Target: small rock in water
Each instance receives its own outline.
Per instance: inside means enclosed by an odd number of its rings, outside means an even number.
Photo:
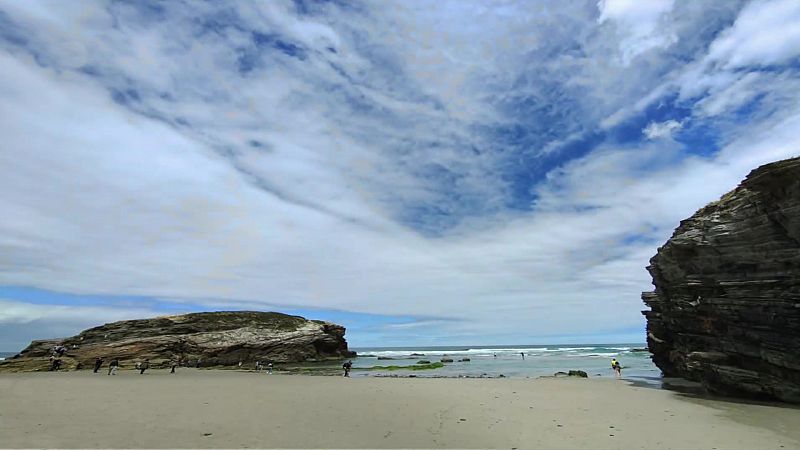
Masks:
[[[203,436],[210,436],[214,433],[203,433]]]

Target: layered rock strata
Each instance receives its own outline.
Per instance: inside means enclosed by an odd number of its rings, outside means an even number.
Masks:
[[[643,312],[647,319],[648,346],[654,362],[666,375],[702,382],[711,392],[730,395],[778,399],[789,402],[800,402],[800,157],[766,165],[752,171],[737,188],[680,223],[671,238],[650,261],[649,270],[656,290],[643,293],[642,298],[651,309]]]
[[[17,355],[0,363],[0,371],[22,371],[49,370],[50,364],[49,357],[57,345],[67,349],[61,358],[65,369],[92,368],[96,357],[104,358],[106,366],[113,357],[119,359],[122,367],[132,367],[135,362],[149,359],[152,367],[165,367],[175,360],[186,366],[238,366],[239,362],[252,368],[255,361],[288,362],[317,361],[355,356],[347,347],[344,327],[331,323],[271,312],[207,312],[110,323],[86,330],[75,336],[65,339],[34,341]]]

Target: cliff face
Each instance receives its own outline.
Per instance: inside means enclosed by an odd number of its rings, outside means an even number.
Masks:
[[[113,358],[118,358],[123,366],[132,366],[133,362],[149,358],[152,367],[167,366],[172,359],[179,359],[186,366],[228,366],[237,365],[241,361],[251,367],[255,361],[290,362],[312,361],[353,356],[344,338],[345,328],[329,322],[307,320],[301,317],[269,312],[208,312],[147,319],[115,322],[86,330],[73,337],[57,340],[34,341],[18,355],[0,363],[0,370],[16,371],[49,369],[49,357],[54,346],[61,345],[68,349],[62,359],[65,368],[91,368],[96,357],[105,358],[105,366]]]
[[[650,261],[649,271],[656,291],[643,293],[642,298],[651,311],[643,311],[647,319],[648,344],[654,362],[665,374],[702,382],[710,391],[724,394],[778,399],[791,402],[800,402],[800,157],[766,165],[752,171],[739,187],[682,222],[671,238]]]

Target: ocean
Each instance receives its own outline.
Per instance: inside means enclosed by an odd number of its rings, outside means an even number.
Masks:
[[[642,343],[623,343],[617,344],[524,345],[492,346],[405,347],[351,348],[359,354],[352,362],[355,369],[379,366],[413,366],[422,360],[437,362],[444,358],[451,358],[455,362],[446,364],[443,368],[430,370],[354,371],[353,376],[397,375],[402,376],[413,374],[419,377],[497,377],[501,376],[515,378],[551,376],[558,371],[583,370],[591,377],[615,377],[610,365],[611,358],[617,358],[623,366],[623,376],[627,379],[632,379],[650,383],[660,382],[661,372],[651,361],[649,352],[641,350],[647,345]],[[470,361],[460,361],[466,358]]]

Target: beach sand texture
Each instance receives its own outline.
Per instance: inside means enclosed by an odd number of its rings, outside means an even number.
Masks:
[[[800,408],[697,399],[667,391],[631,385],[623,380],[549,379],[432,379],[358,378],[270,375],[247,372],[182,369],[172,376],[162,369],[141,375],[129,370],[114,376],[81,372],[21,374],[0,374],[0,447],[142,448],[251,447],[314,448],[611,448],[643,449],[670,448],[800,448]]]

